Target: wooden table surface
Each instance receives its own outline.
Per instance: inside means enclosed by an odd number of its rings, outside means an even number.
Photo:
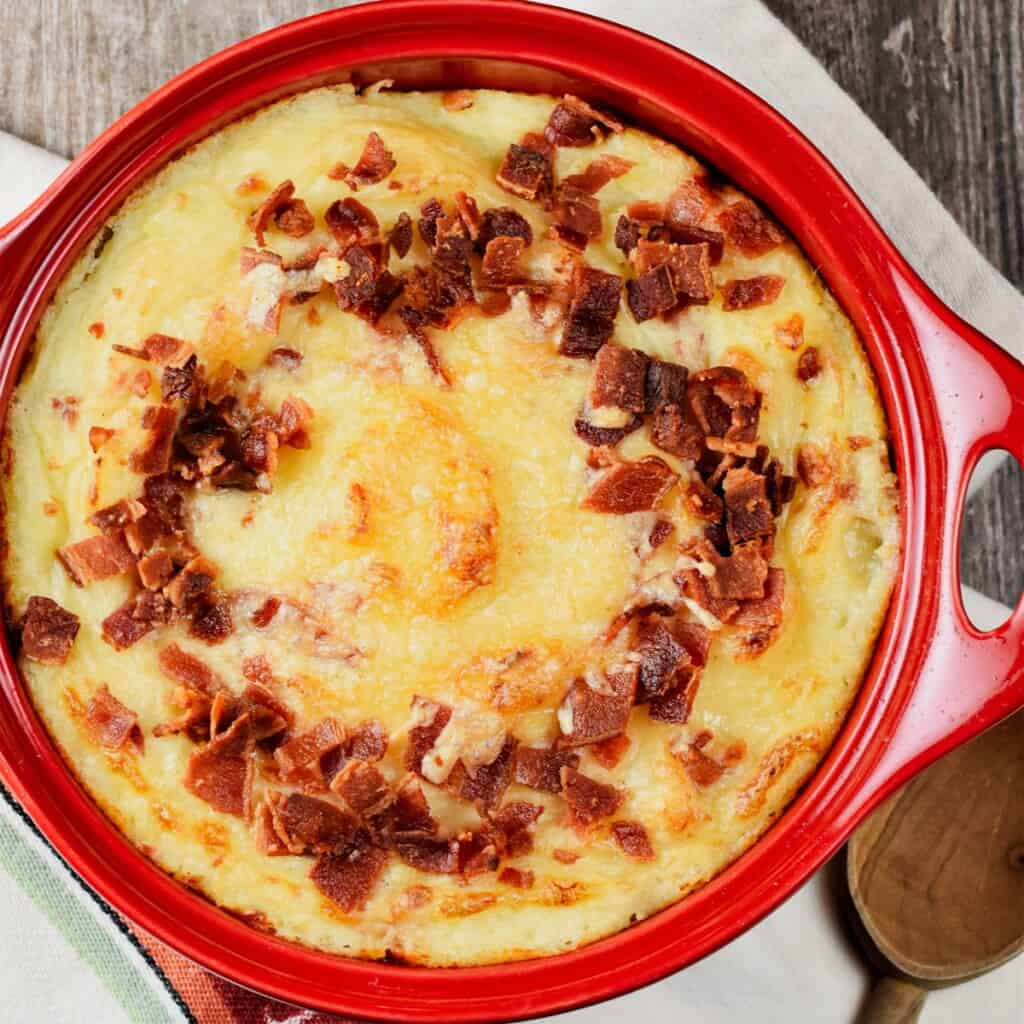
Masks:
[[[769,6],[807,45],[908,159],[992,263],[1019,288],[1024,288],[1024,0],[767,0]],[[0,128],[70,156],[145,94],[194,62],[242,38],[287,20],[337,5],[316,0],[36,0],[25,2],[0,3],[0,31],[5,57],[0,63]],[[969,506],[965,522],[963,570],[969,584],[1012,605],[1024,586],[1024,473],[1010,460]]]

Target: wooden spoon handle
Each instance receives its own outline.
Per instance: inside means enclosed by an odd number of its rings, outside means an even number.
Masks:
[[[918,1021],[927,991],[911,982],[889,977],[881,977],[875,983],[870,994],[857,1019],[857,1024],[913,1024]]]

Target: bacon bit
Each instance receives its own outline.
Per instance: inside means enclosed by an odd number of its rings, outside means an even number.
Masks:
[[[310,853],[319,854],[344,849],[354,838],[358,828],[358,821],[350,812],[328,801],[297,792],[286,796],[275,793],[271,803],[274,827],[278,835],[290,853],[298,855]]]
[[[21,625],[22,654],[30,660],[43,664],[61,666],[66,663],[80,627],[79,618],[46,596],[30,596]]]
[[[602,231],[602,220],[598,201],[592,194],[563,182],[555,192],[553,202],[553,218],[559,226],[575,235],[582,236],[584,247],[588,240],[599,237]]]
[[[179,398],[190,405],[196,396],[197,372],[198,360],[194,353],[182,366],[168,365],[164,367],[161,378],[161,395],[162,399],[166,404]]]
[[[664,208],[662,204],[652,201],[642,200],[631,203],[627,208],[627,216],[631,219],[636,220],[648,225],[660,225],[664,219]]]
[[[299,449],[305,449],[310,447],[308,428],[314,414],[312,407],[301,398],[290,394],[282,403],[277,416],[277,434],[280,444]]]
[[[91,449],[95,453],[114,436],[115,431],[107,428],[96,426],[92,426],[89,431],[88,438]]]
[[[698,176],[682,182],[667,200],[665,208],[665,221],[671,232],[680,229],[684,230],[699,225],[707,213],[714,197],[705,177]]]
[[[612,466],[597,479],[582,503],[583,508],[602,513],[625,514],[654,509],[677,482],[678,477],[663,460],[654,456],[647,456],[637,461],[621,461]]]
[[[271,476],[276,472],[278,461],[278,451],[279,441],[277,433],[267,425],[254,423],[240,438],[240,451],[242,464],[255,473]]]
[[[437,821],[431,815],[429,805],[417,780],[410,775],[398,787],[394,795],[394,802],[385,810],[384,823],[391,832],[397,834],[419,833],[426,834],[436,834],[438,827]]]
[[[172,643],[160,650],[158,657],[158,663],[160,668],[168,678],[188,688],[210,696],[225,688],[222,679],[201,659]]]
[[[214,564],[200,555],[188,561],[167,588],[166,595],[176,609],[190,608],[200,601],[208,599],[213,583],[220,571]]]
[[[488,241],[482,263],[480,279],[482,287],[491,288],[502,288],[522,282],[524,278],[521,261],[526,244],[522,238],[499,236]]]
[[[649,411],[663,404],[682,404],[685,400],[688,371],[685,366],[651,358],[648,363],[645,390],[646,409]]]
[[[738,656],[752,658],[762,653],[776,640],[783,621],[783,609],[785,597],[785,572],[782,568],[769,567],[762,600],[743,602],[732,623],[743,631],[737,638]]]
[[[801,314],[796,313],[783,323],[775,325],[775,332],[776,340],[787,348],[795,351],[802,346],[804,338],[803,330],[804,322]]]
[[[461,799],[472,802],[483,813],[498,804],[512,781],[517,743],[514,738],[508,736],[498,755],[491,763],[477,766],[470,772],[461,761],[456,763],[446,782],[446,788]]]
[[[686,422],[683,411],[680,406],[674,403],[664,403],[656,407],[651,423],[650,432],[650,443],[682,460],[695,460],[700,457],[705,438],[700,429],[694,424]]]
[[[563,187],[575,189],[592,195],[596,193],[612,180],[623,176],[635,165],[633,161],[610,154],[605,154],[588,164],[581,173],[568,176],[562,182]]]
[[[340,161],[331,166],[326,173],[328,178],[332,180],[344,180],[351,170],[346,163]]]
[[[643,861],[650,861],[654,859],[654,851],[647,830],[640,822],[621,820],[612,823],[611,830],[613,838],[622,851],[627,855],[635,859]]]
[[[493,826],[498,830],[499,836],[498,846],[505,855],[513,857],[529,853],[533,847],[531,828],[543,813],[544,807],[524,801],[515,801],[505,805],[491,819]]]
[[[129,709],[109,692],[108,687],[104,684],[98,688],[86,706],[85,723],[88,731],[93,740],[107,749],[114,750],[123,749],[127,743],[131,743],[140,754],[144,751],[144,737],[138,722],[138,715]]]
[[[687,390],[688,405],[701,429],[708,435],[739,441],[753,441],[756,437],[761,405],[761,395],[752,386],[742,371],[731,367],[715,367],[694,374],[689,380]]]
[[[130,389],[137,397],[142,398],[146,397],[152,384],[152,374],[147,370],[139,370],[133,377],[130,384]]]
[[[73,426],[77,422],[78,412],[78,407],[80,402],[79,397],[72,395],[61,397],[55,397],[51,398],[51,406],[69,426]]]
[[[550,748],[534,748],[520,745],[517,749],[514,776],[514,782],[549,793],[559,793],[562,788],[560,772],[563,767],[579,767],[579,755],[570,750],[558,750]]]
[[[454,194],[454,198],[457,216],[470,239],[475,242],[478,238],[482,224],[482,219],[475,199],[462,190],[457,190]]]
[[[422,239],[432,250],[435,246],[437,239],[437,223],[444,215],[444,208],[438,199],[431,198],[421,206],[420,211],[421,215],[417,222],[417,226]]]
[[[404,862],[421,871],[439,874],[455,874],[459,867],[459,840],[412,834],[395,837],[394,845],[396,853]]]
[[[126,571],[135,565],[135,560],[121,533],[110,534],[94,536],[58,549],[57,556],[64,566],[73,582],[78,586],[84,586],[93,581],[105,579]]]
[[[575,270],[573,282],[574,293],[559,349],[562,355],[577,358],[593,358],[611,336],[621,296],[622,280],[620,276],[580,264]]]
[[[707,788],[717,782],[725,772],[725,766],[705,753],[702,748],[711,740],[711,733],[703,732],[694,741],[672,749],[672,754],[684,767],[688,776],[698,787]]]
[[[375,719],[367,719],[351,731],[345,745],[346,756],[368,762],[375,762],[381,760],[387,752],[389,742],[388,735],[382,723]]]
[[[194,353],[191,345],[184,340],[163,334],[156,333],[148,336],[141,343],[145,358],[157,363],[178,366],[184,365]]]
[[[406,769],[422,775],[422,759],[433,746],[451,717],[452,711],[451,707],[431,701],[417,695],[412,698],[412,707],[417,723],[409,732],[404,761]]]
[[[597,427],[588,421],[585,415],[581,414],[574,420],[574,432],[589,445],[596,447],[614,447],[626,436],[639,428],[643,423],[643,417],[639,415],[634,416],[630,423],[620,428]]]
[[[265,237],[264,233],[269,224],[272,217],[291,200],[295,190],[294,183],[290,180],[285,180],[275,188],[265,200],[250,215],[247,220],[247,224],[254,233],[258,243],[261,247],[265,245]]]
[[[446,110],[453,111],[459,111],[467,109],[473,106],[474,102],[474,94],[468,89],[445,91],[442,95],[442,104]]]
[[[177,423],[177,415],[173,408],[167,405],[149,406],[143,416],[142,425],[148,432],[147,440],[129,454],[129,466],[134,473],[150,476],[164,473],[169,469],[174,434]]]
[[[578,852],[557,848],[552,851],[552,855],[558,862],[569,865],[574,863],[581,857]]]
[[[706,244],[678,244],[661,241],[655,242],[639,239],[629,255],[638,275],[631,301],[631,307],[637,320],[646,320],[657,312],[663,312],[681,303],[692,304],[707,304],[713,296],[714,285],[711,273],[710,247]],[[660,308],[667,300],[668,291],[674,295],[673,305]],[[667,275],[654,273],[661,268],[667,268]]]
[[[818,348],[810,346],[800,355],[797,366],[797,377],[806,385],[821,373],[822,366]]]
[[[662,545],[675,530],[675,525],[668,519],[658,518],[652,526],[647,539],[647,543],[650,550],[652,552]]]
[[[498,875],[498,881],[516,888],[525,889],[532,888],[535,880],[535,875],[533,871],[529,870],[523,870],[510,866],[502,869]]]
[[[150,590],[159,590],[169,582],[175,570],[175,566],[169,555],[163,551],[157,551],[140,559],[137,565],[139,576],[143,586]]]
[[[725,623],[731,620],[739,609],[738,601],[724,599],[712,594],[708,580],[695,569],[686,569],[674,578],[687,599],[702,609],[720,623]],[[710,550],[715,551],[710,542],[705,542]]]
[[[639,220],[620,214],[614,233],[614,243],[627,257],[638,243],[643,234],[643,225]]]
[[[624,733],[595,743],[590,749],[592,755],[606,770],[613,770],[619,763],[632,743]]]
[[[580,773],[575,768],[563,767],[561,771],[563,791],[568,807],[570,824],[577,830],[585,830],[601,818],[612,815],[619,809],[625,798],[625,794],[615,787],[598,782]]]
[[[647,705],[648,715],[652,720],[681,725],[688,720],[699,688],[700,680],[699,672],[692,670],[688,673],[682,673],[683,681],[677,683],[662,694],[652,698]],[[698,624],[694,624],[698,629],[704,629]]]
[[[785,284],[785,277],[769,274],[746,279],[735,279],[728,281],[722,286],[724,311],[734,311],[752,308],[773,303],[777,300]]]
[[[290,237],[297,238],[303,237],[313,231],[315,226],[315,220],[306,203],[301,199],[290,199],[279,206],[274,215],[274,222],[279,230]]]
[[[325,213],[325,223],[336,241],[344,247],[358,243],[368,243],[374,241],[379,233],[379,222],[371,210],[354,198],[348,197],[330,204]]]
[[[88,332],[98,339],[103,339],[105,332],[105,325],[101,320],[88,325]]]
[[[130,524],[136,522],[146,515],[146,507],[139,501],[126,498],[93,513],[88,517],[87,522],[97,528],[104,534],[117,534]]]
[[[375,184],[385,179],[396,168],[396,162],[392,153],[385,145],[376,131],[370,131],[362,152],[355,166],[343,178],[353,191]]]
[[[761,257],[785,242],[785,235],[777,225],[765,215],[755,203],[748,199],[743,199],[728,206],[719,212],[716,219],[730,243],[736,246],[746,257]]]
[[[547,201],[553,188],[553,174],[552,149],[542,136],[530,134],[523,138],[519,144],[511,143],[496,177],[497,183],[507,191],[525,199]]]
[[[388,852],[373,845],[368,835],[361,833],[345,853],[325,853],[318,858],[310,873],[310,877],[319,891],[347,914],[365,909],[388,863]]]
[[[492,318],[502,315],[511,308],[512,297],[507,291],[497,292],[485,292],[479,299],[478,303],[481,314],[486,317]]]
[[[362,760],[354,759],[348,762],[334,778],[330,785],[331,790],[340,795],[354,812],[361,817],[366,818],[378,815],[390,804],[393,798],[388,782],[378,768]]]
[[[346,738],[344,726],[335,718],[329,717],[324,719],[311,729],[287,741],[274,752],[274,758],[277,764],[283,781],[318,782],[323,781],[319,762],[321,758],[344,743]]]
[[[627,348],[607,342],[598,352],[595,359],[593,378],[590,391],[590,403],[594,408],[613,407],[636,413],[644,413],[646,406],[645,389],[649,358],[640,350]]]
[[[636,695],[637,671],[633,665],[630,669],[609,673],[607,677],[608,692],[598,691],[581,678],[574,679],[558,711],[558,722],[561,733],[558,742],[559,747],[575,747],[597,742],[623,733]]]
[[[674,308],[677,303],[677,297],[673,286],[671,272],[665,264],[649,270],[637,278],[626,282],[627,303],[636,322],[643,322]]]
[[[303,362],[303,354],[291,348],[283,347],[273,349],[266,360],[266,364],[271,367],[284,369],[289,372],[295,371]]]
[[[805,442],[798,447],[796,455],[796,465],[798,476],[807,488],[822,487],[832,479],[833,473],[833,466],[831,460],[821,447],[811,442]]]
[[[188,634],[212,646],[222,643],[230,636],[233,630],[233,621],[229,604],[224,598],[202,603],[191,613],[191,620]]]
[[[723,557],[704,541],[700,547],[702,560],[711,564],[715,571],[708,581],[710,592],[714,597],[728,601],[740,601],[760,599],[764,596],[764,586],[769,571],[761,543],[754,541],[734,546],[731,556]]]
[[[637,628],[637,643],[636,654],[639,660],[639,670],[636,699],[638,703],[643,703],[666,692],[679,674],[691,666],[692,662],[688,651],[675,637],[663,621],[657,618],[645,618],[640,621]]]
[[[727,528],[730,544],[737,546],[749,541],[772,538],[775,532],[774,514],[767,496],[766,479],[746,468],[739,468],[728,471],[723,482],[723,494],[727,517]]]
[[[407,212],[402,212],[389,232],[386,239],[386,250],[395,252],[400,259],[404,259],[411,247],[413,239],[412,222]]]
[[[624,129],[624,125],[610,115],[596,109],[581,99],[567,93],[553,110],[544,131],[545,138],[554,146],[577,147],[589,145],[604,138],[605,130],[620,134]]]
[[[240,817],[247,817],[255,766],[253,758],[254,745],[249,714],[241,714],[228,729],[190,756],[184,780],[185,788],[219,812]]]
[[[487,209],[482,215],[478,235],[475,240],[475,247],[478,252],[484,252],[489,242],[494,238],[501,237],[521,238],[527,247],[533,242],[533,231],[528,221],[517,211],[509,207],[496,207]]]

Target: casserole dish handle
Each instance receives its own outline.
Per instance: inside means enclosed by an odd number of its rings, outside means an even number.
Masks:
[[[863,789],[872,804],[934,759],[1024,707],[1024,597],[1006,622],[992,631],[981,632],[970,621],[962,604],[959,567],[961,523],[968,485],[979,458],[989,450],[1005,449],[1024,466],[1024,365],[960,319],[918,281],[904,279],[904,298],[930,375],[936,436],[927,440],[927,458],[940,460],[937,493],[923,495],[923,501],[941,509],[942,530],[934,537],[908,523],[907,536],[918,535],[921,557],[905,562],[937,585],[923,587],[922,612],[932,624],[930,638],[919,655],[916,685],[911,688],[884,753],[873,772],[874,784]]]

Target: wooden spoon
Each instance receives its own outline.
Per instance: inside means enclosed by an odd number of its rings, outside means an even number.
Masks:
[[[847,880],[855,914],[854,923],[867,953],[882,973],[858,1018],[859,1024],[908,1024],[917,1020],[928,989],[964,982],[996,967],[1024,951],[1024,714],[1017,714],[935,764],[879,808],[857,831],[847,847]]]

